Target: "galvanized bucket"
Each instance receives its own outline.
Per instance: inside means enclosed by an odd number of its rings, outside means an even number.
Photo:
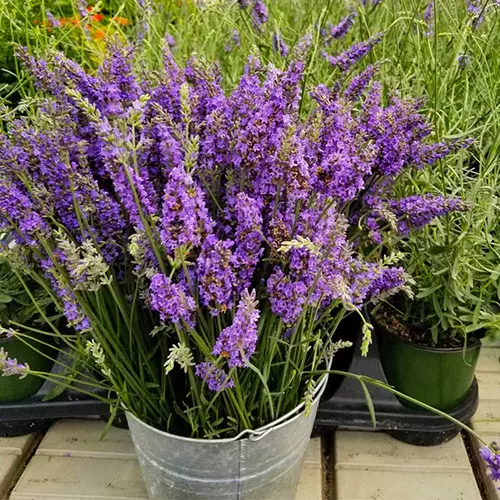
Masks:
[[[236,437],[228,439],[194,439],[181,437],[158,430],[144,423],[128,412],[127,418],[143,476],[150,499],[167,500],[294,500],[300,474],[302,460],[309,442],[320,398],[327,381],[326,374],[318,384],[310,413],[306,416],[303,411],[304,403],[288,414],[270,424],[256,430],[246,430]]]

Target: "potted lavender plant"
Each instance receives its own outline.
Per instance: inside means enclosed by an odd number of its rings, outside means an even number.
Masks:
[[[396,99],[384,108],[379,84],[370,84],[373,68],[352,79],[346,88],[319,86],[309,94],[302,92],[304,59],[311,39],[304,39],[284,71],[264,66],[252,55],[238,86],[228,94],[223,92],[217,67],[193,57],[184,68],[178,67],[167,49],[162,71],[139,79],[132,70],[130,48],[113,47],[97,74],[91,75],[57,53],[47,61],[36,61],[20,48],[19,56],[47,97],[33,115],[12,120],[0,140],[0,216],[3,226],[11,228],[39,280],[54,289],[58,306],[87,341],[86,350],[125,409],[150,498],[199,498],[292,499],[319,400],[334,353],[349,344],[334,336],[343,317],[366,304],[407,288],[405,269],[395,266],[394,257],[381,254],[372,240],[378,238],[369,215],[380,205],[395,203],[391,188],[405,169],[427,165],[449,152],[448,145],[426,143],[428,126],[413,102]],[[371,329],[365,324],[363,350],[369,349]],[[350,53],[343,70],[348,71],[360,56]],[[443,202],[444,211],[461,206]]]

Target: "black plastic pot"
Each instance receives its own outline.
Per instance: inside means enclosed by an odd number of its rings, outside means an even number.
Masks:
[[[380,349],[380,357],[388,382],[399,391],[415,399],[441,410],[446,411],[456,407],[466,398],[474,380],[474,375],[481,347],[481,342],[477,340],[466,348],[438,348],[416,345],[398,338],[378,325],[378,330]],[[401,400],[404,405],[415,406],[406,400]]]

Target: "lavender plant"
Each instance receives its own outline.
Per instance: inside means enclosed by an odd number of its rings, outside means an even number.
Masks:
[[[81,67],[55,52],[46,60],[36,60],[19,48],[19,56],[45,97],[34,114],[11,119],[0,139],[0,214],[2,227],[12,231],[18,246],[4,254],[28,262],[31,275],[50,292],[70,323],[87,342],[86,351],[126,409],[157,428],[194,437],[226,437],[273,421],[301,404],[310,405],[320,377],[335,351],[347,344],[333,335],[345,314],[407,288],[407,275],[391,255],[384,255],[377,241],[405,236],[413,227],[421,227],[438,215],[467,208],[460,200],[419,194],[395,200],[394,188],[403,172],[428,166],[466,143],[431,143],[431,126],[419,112],[419,102],[393,97],[388,105],[382,105],[380,84],[370,81],[373,71],[331,88],[320,85],[303,95],[302,78],[309,41],[307,37],[295,51],[286,70],[263,66],[257,57],[250,56],[238,86],[230,93],[223,92],[218,67],[193,56],[184,69],[176,64],[167,47],[162,72],[137,76],[131,66],[132,49],[115,45],[95,76],[86,73]],[[310,113],[303,118],[299,111],[305,99],[311,99]],[[371,329],[365,324],[363,350],[368,350]]]

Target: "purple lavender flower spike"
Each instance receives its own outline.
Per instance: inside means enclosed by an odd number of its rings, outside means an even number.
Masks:
[[[84,314],[73,293],[68,291],[62,291],[58,294],[63,302],[65,316],[68,322],[68,325],[74,327],[78,331],[83,332],[88,331],[91,327],[90,321],[88,319]]]
[[[37,244],[38,238],[37,233],[46,231],[48,229],[46,224],[33,205],[28,195],[23,193],[17,186],[0,183],[0,226],[6,229],[10,227],[12,222],[16,223],[20,229],[21,235],[14,233],[14,237],[20,242],[33,246]]]
[[[484,2],[481,2],[481,0],[467,0],[467,10],[469,14],[475,15],[479,15],[481,12],[484,6]]]
[[[219,335],[213,350],[213,354],[227,358],[227,363],[230,368],[247,366],[247,361],[252,356],[255,351],[258,337],[257,328],[257,324],[260,314],[257,308],[258,303],[255,299],[256,295],[254,290],[250,293],[245,289],[238,305],[234,320],[232,325],[224,329]]]
[[[49,280],[52,285],[52,287],[63,304],[63,311],[69,326],[80,332],[88,331],[91,326],[89,319],[85,315],[79,303],[77,303],[74,293],[70,290],[62,283],[55,266],[51,258],[48,258],[40,261],[40,266],[45,277]],[[56,255],[60,255],[61,253],[58,249]]]
[[[282,57],[287,57],[288,53],[289,53],[289,49],[287,45],[282,38],[280,34],[276,33],[274,33],[272,38],[273,46],[274,51],[280,55]]]
[[[196,365],[195,370],[195,374],[199,377],[204,380],[210,390],[214,392],[219,392],[225,389],[234,388],[234,381],[228,377],[224,370],[218,368],[211,362],[204,362]]]
[[[8,358],[8,354],[3,347],[0,350],[0,372],[2,372],[2,376],[19,376],[21,380],[26,377],[30,371],[30,366],[26,363],[22,364],[17,362],[17,359]]]
[[[285,275],[281,269],[276,269],[267,282],[267,290],[271,306],[272,312],[283,319],[286,324],[293,324],[301,315],[305,307],[308,289],[305,283],[301,281],[291,281],[289,277]]]
[[[232,40],[234,44],[236,47],[240,47],[241,42],[240,35],[239,31],[237,29],[233,29],[232,34]]]
[[[53,28],[60,28],[62,25],[60,21],[56,18],[55,17],[50,11],[46,11],[46,16],[47,20]]]
[[[351,13],[341,19],[337,25],[328,24],[325,30],[325,38],[326,36],[325,44],[330,44],[334,39],[337,40],[345,37],[353,25],[355,20],[356,15],[355,13]]]
[[[173,47],[176,45],[176,41],[174,37],[171,34],[167,33],[165,40],[168,46],[172,48]]]
[[[467,0],[467,11],[472,17],[472,28],[475,30],[482,24],[485,18],[485,12],[487,3],[481,0]]]
[[[17,362],[17,359],[8,359],[5,363],[2,368],[3,372],[3,376],[21,375],[21,377],[29,372],[29,364],[21,364]]]
[[[162,321],[171,321],[177,324],[184,322],[192,328],[196,327],[195,326],[194,312],[196,311],[196,304],[194,300],[182,286],[174,283],[167,277],[162,274],[157,274],[152,278],[150,287],[151,301],[151,308],[159,313]]]
[[[468,54],[466,54],[460,53],[457,58],[457,60],[458,64],[461,69],[465,69],[471,66],[472,62],[472,56]]]
[[[468,209],[469,205],[459,198],[448,198],[428,194],[426,195],[414,195],[398,200],[392,200],[389,204],[388,208],[393,213],[396,218],[399,232],[403,235],[407,235],[413,230],[417,230],[428,224],[434,219],[455,211],[464,211]]]
[[[109,54],[103,63],[99,70],[99,75],[102,79],[105,87],[101,89],[104,95],[109,92],[119,92],[120,100],[129,105],[134,101],[138,100],[142,92],[134,74],[132,66],[133,53],[131,46],[121,46],[116,42],[110,47]]]
[[[84,17],[88,15],[89,13],[89,11],[87,9],[87,1],[85,0],[77,0],[76,3],[77,8],[79,13],[81,17]]]
[[[229,240],[220,240],[213,234],[207,237],[203,243],[202,250],[197,262],[199,287],[201,301],[204,305],[209,307],[211,314],[216,315],[220,312],[225,312],[233,306],[234,294],[234,289],[236,282],[236,277],[232,265],[232,248],[235,244]]]
[[[351,289],[352,299],[354,304],[361,304],[372,300],[390,296],[398,292],[405,286],[407,278],[406,274],[403,268],[399,267],[388,268],[374,263],[368,263],[358,260],[353,263],[352,270],[352,280]]]
[[[22,63],[25,69],[34,79],[35,87],[41,90],[51,92],[55,95],[60,95],[64,90],[64,86],[60,80],[59,75],[50,68],[46,60],[38,60],[34,57],[30,55],[27,48],[17,46],[15,49],[15,55]]]
[[[500,482],[500,448],[495,441],[488,447],[484,447],[480,449],[480,455],[486,464],[488,470],[488,474],[492,481],[496,482]],[[496,489],[500,491],[500,487]]]
[[[238,30],[237,29],[233,29],[231,38],[225,46],[224,49],[226,52],[230,52],[233,48],[234,47],[240,47],[241,43],[240,34]]]
[[[263,240],[262,231],[263,218],[261,212],[262,202],[257,199],[253,199],[244,193],[240,193],[236,196],[235,205],[235,216],[236,222],[235,241],[235,245],[232,257],[232,261],[237,277],[237,290],[240,294],[244,289],[249,288],[255,269],[264,251],[262,244]]]
[[[434,31],[434,13],[435,9],[434,0],[430,0],[425,10],[424,15],[424,20],[427,25],[427,30],[425,31],[425,35],[429,37],[433,35]]]
[[[434,13],[434,0],[430,0],[427,5],[424,14],[424,21],[429,25],[432,21]]]
[[[358,62],[372,50],[374,46],[381,42],[382,38],[382,34],[380,33],[366,41],[357,43],[352,46],[342,53],[336,56],[331,56],[324,51],[323,55],[331,65],[339,67],[343,72],[347,72],[350,68]]]
[[[374,77],[378,69],[378,65],[370,65],[363,71],[359,74],[352,78],[352,79],[344,94],[346,98],[352,101],[358,100],[362,93],[367,88]]]
[[[5,328],[1,326],[0,327],[0,337],[5,334],[5,338],[8,339],[14,338],[16,334],[15,330],[9,327],[10,328]]]
[[[255,0],[252,11],[251,15],[254,22],[255,27],[259,29],[260,27],[268,21],[268,10],[266,5],[263,0]]]
[[[238,0],[238,4],[241,9],[245,9],[249,7],[251,3],[251,0]]]
[[[313,42],[313,34],[310,32],[303,36],[297,45],[294,50],[294,55],[297,59],[301,60],[305,60],[308,52]]]
[[[169,254],[173,255],[176,248],[182,245],[189,245],[195,248],[200,246],[204,235],[211,231],[212,226],[204,200],[202,192],[190,175],[186,174],[183,169],[175,167],[171,172],[163,194],[162,221],[161,237],[163,245]]]

